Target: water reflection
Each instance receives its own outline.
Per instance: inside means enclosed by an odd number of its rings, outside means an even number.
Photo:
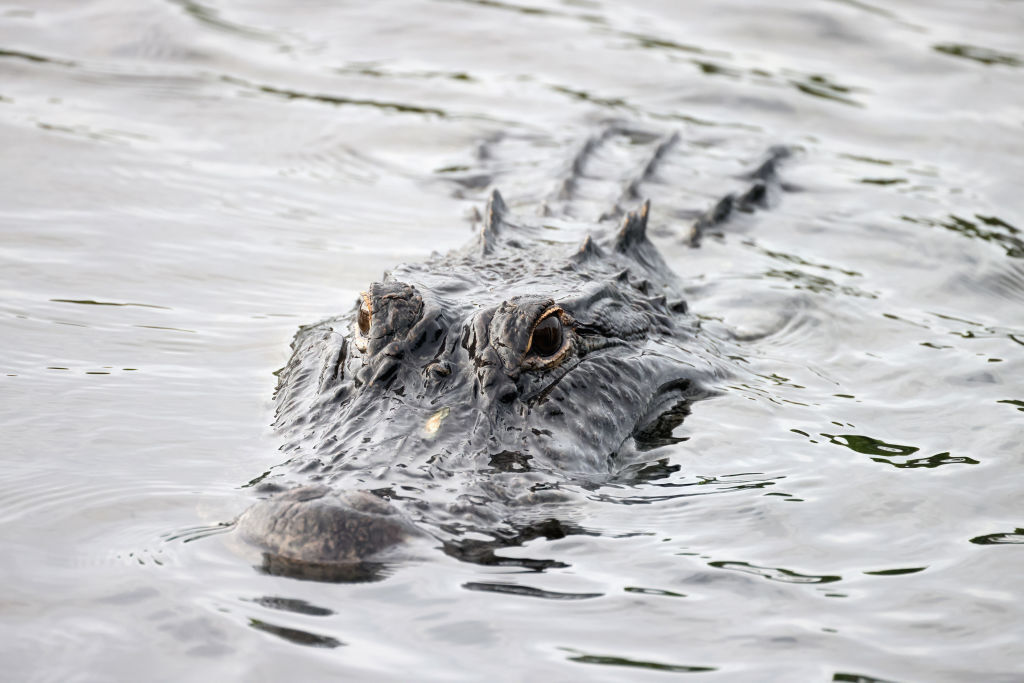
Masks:
[[[157,305],[133,302],[120,302],[100,301],[88,299],[77,299],[53,298],[49,301],[60,303],[68,303],[80,305],[106,306],[121,307],[139,307],[166,310],[173,310],[169,307]]]
[[[524,15],[543,16],[572,17],[577,16],[572,14],[535,6],[522,5],[498,0],[444,0],[448,2],[456,2],[494,9],[509,11]]]
[[[837,272],[848,277],[863,277],[862,273],[835,265],[832,265],[808,260],[802,256],[764,247],[760,245],[755,241],[751,241],[752,245],[756,246],[759,252],[771,258],[783,261],[800,266],[811,267],[818,269]]]
[[[195,0],[167,0],[168,2],[180,6],[186,13],[197,21],[212,28],[242,37],[270,42],[278,42],[277,38],[271,33],[230,21],[223,18],[219,11]]]
[[[949,464],[966,464],[977,465],[979,461],[966,456],[953,456],[948,452],[938,453],[929,457],[913,458],[908,457],[921,450],[918,447],[887,443],[869,436],[852,434],[842,434],[838,435],[824,433],[820,434],[829,440],[829,443],[842,446],[859,453],[873,456],[872,461],[888,464],[898,468],[933,468]]]
[[[277,625],[258,619],[250,618],[248,624],[252,628],[270,634],[294,644],[312,647],[325,648],[336,648],[346,644],[334,637],[315,634],[299,629]]]
[[[989,534],[972,538],[970,542],[975,544],[982,545],[1017,544],[1024,544],[1024,528],[1016,528],[1013,532],[997,533]]]
[[[251,599],[250,601],[261,606],[277,610],[312,616],[328,616],[334,614],[333,610],[313,605],[304,600],[292,598],[287,598],[275,596],[264,596]]]
[[[771,580],[785,583],[808,584],[821,584],[841,581],[843,577],[836,575],[821,575],[805,574],[782,568],[760,566],[741,561],[712,561],[707,564],[712,567],[751,574]]]
[[[496,553],[501,549],[521,546],[535,539],[557,540],[573,535],[598,535],[597,533],[572,523],[553,518],[521,525],[515,525],[508,529],[456,528],[450,525],[447,531],[459,535],[443,543],[443,549],[446,554],[459,560],[486,566],[518,567],[537,572],[558,568],[564,568],[570,565],[558,560],[502,556]],[[489,536],[491,540],[485,540],[466,536],[473,533]]]
[[[670,664],[646,660],[633,659],[619,656],[585,654],[572,648],[563,647],[562,650],[573,653],[568,659],[575,662],[608,666],[635,668],[655,671],[677,673],[700,673],[716,671],[716,667]]]
[[[581,600],[602,597],[604,593],[574,593],[551,591],[517,584],[502,582],[467,582],[461,586],[468,590],[505,594],[554,600]]]
[[[852,286],[840,285],[831,279],[821,276],[794,269],[784,270],[773,269],[764,273],[764,277],[779,279],[792,283],[793,289],[810,291],[816,293],[840,293],[847,296],[874,299],[879,298],[876,293],[865,291]]]
[[[1013,54],[989,48],[958,43],[944,43],[934,45],[933,49],[939,53],[969,60],[989,66],[996,65],[1015,67],[1024,66],[1024,60]]]
[[[232,531],[235,526],[233,522],[214,523],[216,524],[184,528],[171,533],[165,534],[163,538],[168,542],[175,541],[186,543],[226,533]]]
[[[869,571],[864,571],[862,574],[876,576],[899,576],[918,573],[928,569],[928,567],[923,567],[897,568],[892,569]]]
[[[302,580],[332,583],[368,583],[381,581],[389,576],[394,570],[394,564],[379,562],[344,562],[320,563],[296,560],[286,557],[269,553],[262,553],[262,562],[258,569],[267,575],[280,576]]]
[[[358,106],[402,113],[429,114],[443,118],[448,116],[447,111],[434,107],[420,106],[399,102],[382,101],[366,98],[358,98],[318,93],[304,93],[296,90],[249,82],[236,76],[221,75],[221,81],[290,100],[304,100],[337,106]]]
[[[827,76],[819,74],[810,74],[798,79],[791,79],[790,83],[802,93],[856,107],[865,106],[850,96],[859,89],[842,85]]]
[[[654,490],[646,491],[641,488],[626,495],[611,493],[604,490],[593,493],[590,498],[596,501],[626,505],[644,505],[684,498],[767,488],[782,480],[786,476],[767,476],[762,473],[726,474],[715,476],[700,476],[691,481],[657,481],[653,479],[646,482],[652,489],[687,489],[680,493],[663,493]],[[655,463],[650,466],[649,474],[656,476],[663,474],[668,470],[677,471],[671,467],[665,467]]]
[[[884,679],[858,673],[840,672],[835,672],[831,681],[841,683],[898,683],[890,679]]]
[[[897,23],[903,26],[921,31],[926,30],[919,26],[905,21],[889,9],[858,0],[830,0],[833,2],[844,4],[862,11],[892,20]]]
[[[693,54],[712,54],[716,56],[722,56],[729,57],[728,53],[721,51],[708,50],[696,45],[682,43],[668,39],[644,34],[634,33],[623,33],[622,36],[634,40],[641,47],[649,49],[665,50],[676,51]]]
[[[1018,461],[1024,246],[1019,208],[1021,67],[1015,3],[916,5],[911,9],[858,0],[830,0],[816,5],[510,0],[373,3],[158,0],[148,3],[38,3],[0,12],[2,204],[0,208],[4,429],[2,625],[7,678],[71,680],[83,673],[120,680],[149,667],[169,678],[304,679],[372,661],[379,679],[428,670],[442,677],[507,678],[509,653],[541,653],[526,662],[551,679],[737,670],[738,642],[746,661],[774,665],[780,679],[875,683],[887,679],[1015,680],[1019,528],[1009,525],[1019,508]],[[231,515],[205,509],[211,497],[279,461],[267,429],[272,378],[294,326],[334,312],[381,270],[464,241],[468,200],[517,173],[516,199],[551,185],[566,149],[611,112],[647,128],[671,121],[685,159],[652,184],[657,238],[669,247],[694,311],[721,319],[756,306],[789,321],[774,334],[744,337],[736,362],[752,368],[675,428],[667,424],[640,436],[653,452],[607,483],[575,485],[568,508],[528,507],[542,528],[451,529],[445,551],[468,564],[432,554],[433,561],[298,572],[333,585],[281,580],[297,569],[268,557],[262,573],[224,551],[229,526],[194,526]],[[769,212],[741,216],[744,243],[728,234],[695,252],[681,248],[679,229],[725,191],[754,153],[781,142],[804,147],[791,172],[803,189]],[[478,611],[483,598],[493,639],[456,643],[439,635]],[[809,573],[821,559],[859,591],[845,603],[816,599],[838,584]],[[467,147],[512,131],[519,147],[496,149],[486,170]],[[539,464],[509,451],[488,467],[525,477]],[[796,658],[779,621],[813,630]],[[703,296],[724,283],[738,283],[733,301]],[[373,481],[366,487],[396,501],[403,490]],[[545,591],[577,576],[582,592]],[[359,632],[360,642],[339,657],[343,634]],[[716,581],[685,580],[689,562]],[[586,187],[594,203],[615,199],[599,186]],[[676,556],[680,546],[702,548],[701,560]],[[174,497],[154,495],[154,481],[174,487]],[[808,499],[788,507],[783,487]],[[291,320],[261,318],[270,310],[292,312]],[[152,540],[170,527],[177,546]]]
[[[1024,412],[1024,401],[1020,400],[1008,399],[998,400],[997,403],[1010,405],[1015,406],[1018,411]]]
[[[666,597],[686,597],[686,594],[676,592],[663,589],[636,587],[638,586],[628,586],[623,589],[625,592]]]
[[[969,238],[995,243],[1004,248],[1007,256],[1014,258],[1024,258],[1024,240],[1020,236],[1022,230],[997,217],[975,214],[972,220],[951,213],[947,219],[937,219],[904,215],[899,218],[905,222],[932,227],[940,227]]]
[[[53,64],[68,67],[72,67],[79,66],[74,62],[69,60],[57,59],[22,51],[5,49],[0,49],[0,58],[10,58],[45,64]]]

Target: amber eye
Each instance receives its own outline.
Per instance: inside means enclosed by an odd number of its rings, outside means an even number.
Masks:
[[[530,350],[539,356],[544,357],[551,356],[561,350],[563,343],[563,327],[559,316],[555,314],[544,318],[534,329],[531,341]]]
[[[371,311],[368,302],[365,297],[359,309],[357,322],[359,331],[364,336],[368,334],[371,324]]]

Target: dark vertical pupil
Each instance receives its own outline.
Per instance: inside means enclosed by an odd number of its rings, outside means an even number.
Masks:
[[[363,306],[361,306],[358,315],[358,326],[360,333],[364,335],[368,334],[370,328],[371,320],[370,312]]]
[[[532,340],[531,349],[537,354],[541,356],[549,356],[557,352],[562,347],[562,338],[563,334],[561,321],[557,315],[551,315],[538,324],[534,330]]]

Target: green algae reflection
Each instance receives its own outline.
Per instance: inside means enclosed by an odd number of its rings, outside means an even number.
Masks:
[[[821,436],[828,438],[830,443],[846,447],[858,453],[873,456],[872,461],[888,464],[898,468],[933,468],[948,464],[980,464],[977,460],[964,456],[952,456],[948,451],[925,457],[911,458],[910,456],[918,452],[920,448],[912,446],[888,443],[865,435],[847,434],[822,434]]]

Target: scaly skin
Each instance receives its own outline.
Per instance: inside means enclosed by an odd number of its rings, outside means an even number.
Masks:
[[[264,498],[238,520],[243,537],[263,550],[266,570],[309,578],[346,580],[366,574],[351,570],[416,536],[436,539],[449,554],[476,562],[504,562],[492,550],[533,538],[583,532],[571,520],[582,493],[643,460],[644,450],[673,442],[671,430],[681,422],[691,402],[709,395],[715,382],[731,373],[727,356],[687,312],[681,285],[646,235],[649,208],[646,203],[621,217],[622,207],[654,173],[674,137],[660,143],[649,161],[597,224],[577,222],[554,231],[544,223],[512,215],[496,190],[491,196],[478,240],[461,250],[397,268],[369,287],[351,313],[302,328],[293,342],[293,355],[279,377],[276,426],[284,438],[288,472],[260,485]],[[693,240],[747,202],[762,200],[780,151],[752,175],[754,184],[738,199],[731,194],[694,223]],[[585,144],[553,203],[571,201],[587,158],[611,132]]]

